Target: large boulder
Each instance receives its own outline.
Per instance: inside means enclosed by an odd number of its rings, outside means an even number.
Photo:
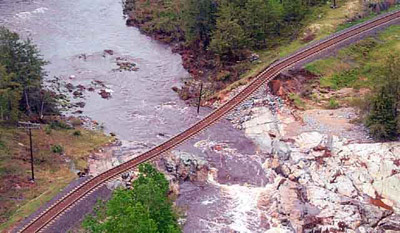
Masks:
[[[282,141],[274,141],[273,144],[273,154],[279,157],[280,160],[287,160],[289,159],[291,154],[291,150],[287,143],[286,143]]]

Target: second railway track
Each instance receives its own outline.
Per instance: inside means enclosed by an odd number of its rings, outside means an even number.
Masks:
[[[151,160],[172,149],[210,126],[219,120],[245,100],[264,84],[272,80],[281,72],[301,62],[319,55],[323,52],[347,41],[353,38],[364,34],[379,27],[392,23],[400,18],[400,11],[396,11],[343,31],[335,35],[311,45],[307,48],[301,50],[273,64],[258,74],[253,81],[234,97],[219,108],[189,128],[165,142],[142,154],[137,157],[107,171],[85,182],[67,194],[54,204],[44,211],[20,230],[19,232],[30,232],[28,233],[38,232],[46,227],[55,219],[61,215],[67,210],[94,190],[100,187],[108,181],[123,173],[128,171],[136,167],[140,164]]]

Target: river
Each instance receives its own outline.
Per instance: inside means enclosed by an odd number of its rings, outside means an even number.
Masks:
[[[169,47],[150,39],[139,32],[136,28],[126,27],[119,1],[112,0],[92,1],[88,0],[72,1],[16,1],[6,0],[0,2],[0,23],[18,32],[24,37],[30,37],[39,48],[45,59],[51,62],[46,68],[50,77],[57,76],[75,85],[88,86],[94,80],[102,81],[113,93],[112,98],[103,100],[97,92],[84,92],[86,106],[83,110],[84,114],[104,124],[106,132],[116,132],[121,140],[128,140],[150,141],[157,143],[164,139],[154,137],[159,133],[170,135],[178,132],[197,118],[193,109],[187,107],[170,88],[174,86],[179,86],[181,79],[189,76],[182,66],[180,55],[172,53]],[[139,71],[114,72],[117,57],[128,58],[138,65]],[[113,50],[113,56],[103,56],[105,50]],[[87,59],[79,58],[83,53]]]
[[[112,98],[104,99],[96,92],[83,91],[84,97],[72,100],[76,102],[82,101],[86,103],[83,114],[104,125],[105,131],[116,133],[117,137],[127,144],[132,141],[154,145],[166,140],[175,134],[183,130],[209,112],[209,109],[202,109],[198,116],[195,108],[189,107],[170,89],[174,86],[179,86],[188,75],[182,66],[181,56],[173,53],[169,47],[141,34],[138,29],[126,26],[120,2],[115,0],[38,0],[30,1],[0,0],[0,23],[21,34],[23,38],[31,38],[38,47],[46,60],[50,62],[46,67],[49,77],[57,76],[67,83],[88,87],[97,80],[103,82],[107,88],[112,90]],[[217,170],[216,180],[211,180],[204,184],[183,183],[177,203],[187,209],[187,220],[184,232],[257,232],[259,223],[253,221],[255,201],[259,191],[244,184],[259,186],[265,183],[262,169],[258,159],[254,159],[256,149],[253,143],[246,138],[242,132],[235,129],[226,120],[216,124],[177,149],[191,153],[207,161],[211,167]],[[227,155],[208,149],[195,148],[194,144],[202,140],[222,144],[232,149]],[[139,71],[114,71],[118,58],[125,58],[137,64]],[[105,53],[104,50],[112,50],[112,54]],[[248,161],[249,155],[253,158]]]

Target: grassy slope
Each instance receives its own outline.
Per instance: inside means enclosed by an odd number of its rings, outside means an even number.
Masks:
[[[321,76],[319,82],[321,87],[335,91],[345,88],[351,88],[355,90],[368,89],[374,84],[373,78],[376,74],[377,70],[383,67],[386,58],[388,54],[393,54],[399,56],[400,52],[400,25],[394,25],[381,32],[378,36],[365,39],[347,48],[342,49],[334,56],[316,61],[307,65],[306,69]],[[354,99],[354,97],[340,99],[341,104],[354,103],[360,102]],[[358,98],[362,97],[361,93]]]
[[[96,132],[80,129],[82,136],[73,136],[74,130],[52,130],[50,134],[46,134],[44,130],[34,130],[33,134],[35,165],[35,174],[36,182],[33,184],[28,181],[30,177],[30,168],[28,146],[29,148],[29,140],[26,132],[14,128],[0,127],[0,231],[3,231],[32,213],[42,205],[48,201],[73,180],[77,176],[70,169],[70,164],[65,161],[70,158],[76,164],[77,168],[81,169],[86,167],[86,159],[92,150],[109,142],[110,138],[105,136],[100,132]],[[51,146],[57,144],[62,145],[65,151],[65,155],[56,154],[51,151]]]

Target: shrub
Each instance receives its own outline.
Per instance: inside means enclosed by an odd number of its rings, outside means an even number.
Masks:
[[[230,79],[231,75],[232,74],[228,71],[222,70],[224,71],[221,71],[217,74],[216,81],[226,81]]]
[[[52,129],[56,129],[54,130],[61,129],[71,129],[73,128],[64,121],[54,121],[50,123],[51,130]]]
[[[46,125],[44,128],[45,133],[48,135],[50,135],[52,131],[52,129],[50,125]]]
[[[369,112],[366,118],[365,124],[369,128],[371,136],[377,139],[384,140],[396,140],[398,136],[400,127],[400,116],[399,112],[400,100],[400,57],[392,54],[386,58],[384,67],[378,71],[375,77],[374,76],[373,96],[370,100],[369,106],[370,106]]]
[[[81,136],[82,135],[81,131],[77,130],[73,132],[73,135],[76,136]]]
[[[366,125],[369,129],[371,136],[376,139],[383,140],[392,140],[396,138],[397,134],[397,112],[395,102],[395,98],[390,94],[386,93],[383,88],[380,94],[379,94],[373,99],[371,104],[372,106],[366,120]]]
[[[64,152],[64,148],[60,145],[56,144],[58,145],[55,145],[51,146],[51,150],[53,153],[62,154]]]
[[[339,103],[338,102],[335,98],[330,98],[327,108],[330,109],[336,109],[340,107]]]
[[[294,103],[297,108],[301,109],[305,109],[305,103],[298,95],[294,93],[290,93],[289,96],[290,100]]]

